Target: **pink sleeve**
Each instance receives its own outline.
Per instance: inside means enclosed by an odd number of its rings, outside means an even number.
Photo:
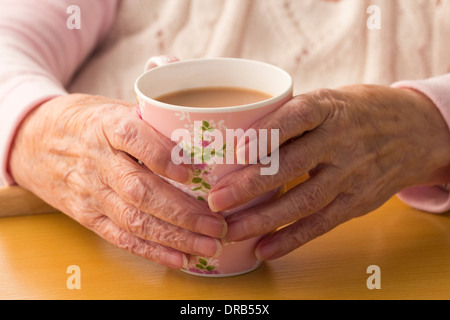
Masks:
[[[401,200],[407,204],[417,209],[429,212],[438,213],[443,213],[450,210],[450,189],[448,185],[438,186],[416,187],[403,190],[397,195]],[[450,74],[446,74],[441,76],[425,80],[415,81],[401,81],[393,84],[394,87],[401,88],[410,88],[418,91],[426,95],[432,100],[440,111],[444,119],[450,128]]]
[[[0,0],[0,186],[15,183],[8,171],[8,160],[11,146],[16,131],[21,122],[32,109],[41,103],[54,97],[66,94],[65,87],[75,72],[99,41],[107,32],[114,19],[118,0],[38,0]],[[74,12],[67,9],[75,3],[79,8],[80,28],[70,28]]]

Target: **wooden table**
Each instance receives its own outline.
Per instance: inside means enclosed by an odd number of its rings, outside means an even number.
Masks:
[[[394,198],[372,213],[344,224],[283,258],[263,264],[260,268],[250,274],[229,278],[204,278],[192,276],[176,270],[169,269],[115,247],[61,213],[54,213],[52,209],[18,188],[0,189],[0,215],[15,215],[0,218],[0,299],[215,299],[446,299],[450,298],[450,215],[434,215],[413,210]],[[71,275],[66,269],[73,265],[80,267],[80,289],[69,289],[66,282]],[[367,272],[370,265],[378,265],[381,289],[369,289],[366,282],[372,274]],[[34,215],[22,215],[22,213],[42,212]]]

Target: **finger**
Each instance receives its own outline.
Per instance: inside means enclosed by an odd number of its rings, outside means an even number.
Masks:
[[[103,130],[111,146],[115,149],[123,151],[131,155],[142,162],[155,173],[166,177],[181,183],[188,183],[190,175],[189,170],[184,164],[175,165],[171,158],[171,152],[175,145],[173,142],[158,132],[145,122],[134,112],[130,111],[125,117],[122,112],[120,120],[116,118],[105,120],[102,124]]]
[[[322,210],[306,217],[272,234],[265,236],[258,244],[255,252],[258,258],[265,261],[275,259],[285,255],[312,240],[328,232],[346,221],[350,220],[349,208],[347,196],[343,195],[337,198],[334,202]]]
[[[185,254],[176,250],[140,238],[133,235],[127,231],[117,226],[112,220],[105,216],[101,218],[97,219],[96,224],[93,226],[92,230],[109,242],[120,248],[125,249],[133,253],[155,262],[171,268],[179,269],[188,267],[188,260]]]
[[[330,112],[329,104],[323,99],[327,94],[328,90],[322,90],[318,92],[301,95],[295,97],[275,111],[253,124],[249,130],[239,140],[236,147],[236,155],[240,163],[255,163],[257,159],[260,159],[260,153],[265,154],[271,153],[288,140],[300,136],[306,132],[314,129],[322,124],[328,116]],[[257,146],[261,148],[258,153],[252,152]],[[260,150],[263,145],[266,152]]]
[[[211,212],[205,202],[196,199],[188,195],[184,192],[176,188],[151,172],[148,168],[137,163],[124,153],[117,153],[102,173],[105,185],[109,185],[125,202],[145,213],[167,222],[175,226],[200,234],[206,235],[215,238],[223,238],[227,231],[227,226],[225,220],[221,214]]]
[[[208,257],[215,257],[219,255],[222,249],[221,243],[219,240],[197,234],[171,224],[144,212],[124,202],[114,191],[110,190],[103,197],[102,201],[103,205],[101,209],[117,226],[140,238],[172,248],[186,253]]]
[[[261,175],[261,169],[265,166],[260,163],[246,167],[238,171],[233,172],[222,179],[213,187],[208,197],[208,203],[212,211],[216,212],[231,209],[243,204],[265,193],[275,189],[287,182],[304,175],[321,163],[326,162],[332,157],[331,150],[326,144],[326,139],[322,131],[316,130],[295,141],[287,144],[280,149],[278,158],[279,162],[279,168],[277,173],[273,175]]]
[[[327,166],[317,171],[315,175],[305,182],[292,189],[278,199],[232,215],[227,218],[228,226],[228,232],[226,238],[229,241],[239,241],[266,234],[271,232],[282,226],[286,225],[303,218],[322,209],[332,202],[345,187],[340,171],[333,167]]]

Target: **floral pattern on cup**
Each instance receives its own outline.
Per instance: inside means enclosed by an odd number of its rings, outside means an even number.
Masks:
[[[186,121],[185,128],[189,130],[191,137],[191,141],[196,141],[196,143],[183,143],[182,148],[184,153],[189,156],[193,165],[194,170],[190,185],[188,186],[189,190],[184,191],[189,193],[201,201],[206,201],[209,193],[213,185],[218,179],[214,172],[216,166],[215,159],[220,157],[223,161],[227,153],[234,152],[234,146],[228,146],[226,142],[218,146],[213,145],[214,130],[226,130],[225,122],[222,120],[217,123],[212,120],[197,121],[194,123],[202,127],[196,127],[191,122],[191,118],[188,112],[176,113],[181,121]],[[215,259],[196,256],[192,256],[189,261],[189,266],[186,271],[206,275],[214,275],[221,274],[219,267],[219,260]]]
[[[186,271],[200,274],[209,275],[220,274],[221,272],[217,269],[218,267],[218,260],[213,258],[196,257],[196,259],[192,258],[190,259],[190,263]]]
[[[187,146],[186,152],[189,154],[192,160],[197,159],[197,162],[202,162],[199,164],[194,164],[193,177],[191,181],[191,191],[201,193],[197,197],[198,200],[206,201],[206,197],[211,188],[211,183],[216,181],[218,177],[211,175],[214,171],[214,162],[212,165],[208,164],[214,157],[224,158],[229,150],[226,143],[216,148],[212,146],[213,142],[210,135],[207,133],[215,130],[208,121],[203,120],[201,129],[202,135],[199,140],[200,141],[200,145]]]
[[[184,127],[190,132],[191,138],[191,144],[183,140],[180,144],[184,154],[188,155],[193,167],[193,175],[190,182],[189,190],[184,190],[199,200],[203,201],[207,201],[207,197],[211,188],[218,178],[214,171],[216,166],[215,159],[220,158],[224,163],[226,154],[234,152],[233,146],[228,146],[226,142],[217,146],[214,145],[213,134],[215,130],[227,130],[223,120],[216,124],[213,120],[208,120],[198,121],[191,123],[189,113],[184,112],[182,113],[177,113],[182,121],[187,121]],[[196,123],[200,127],[195,127]]]

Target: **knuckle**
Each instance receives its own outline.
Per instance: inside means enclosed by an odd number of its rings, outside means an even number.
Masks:
[[[103,223],[104,216],[99,213],[97,209],[98,205],[96,201],[91,197],[87,197],[80,196],[79,201],[78,201],[72,205],[72,212],[71,216],[72,216],[82,225],[91,230],[97,230],[99,226]]]
[[[319,184],[310,184],[308,188],[302,192],[302,194],[298,202],[298,208],[299,212],[313,212],[317,210],[322,207],[326,198],[326,194],[327,194],[326,190],[324,186]]]
[[[168,223],[172,224],[172,225],[188,229],[192,229],[193,227],[191,226],[195,225],[195,221],[198,221],[198,217],[194,217],[193,215],[188,214],[187,210],[178,210],[174,208],[175,211],[170,212],[166,210],[163,214],[165,215],[161,217],[161,218]]]
[[[144,177],[138,174],[129,174],[129,175],[122,177],[121,186],[122,184],[122,191],[125,198],[138,208],[142,208],[143,204],[147,201],[151,201],[152,195],[151,189],[147,187],[146,181],[145,181]]]
[[[287,250],[291,250],[299,247],[303,245],[309,241],[307,240],[310,236],[309,234],[309,230],[305,230],[305,231],[301,230],[297,230],[297,228],[293,228],[293,230],[289,232],[286,238],[286,244]]]
[[[201,215],[198,211],[205,211],[204,207],[197,205],[197,203],[191,200],[188,195],[182,194],[180,195],[187,198],[182,200],[179,198],[177,199],[181,201],[174,201],[175,198],[168,198],[161,195],[157,196],[150,192],[152,195],[146,198],[148,210],[147,211],[152,214],[153,224],[155,225],[164,224],[167,228],[172,227],[176,227],[197,232],[197,227],[200,223]],[[156,232],[156,226],[153,230]],[[167,231],[167,235],[171,232]]]
[[[289,232],[289,236],[287,237],[289,244],[288,246],[292,249],[299,247],[316,238],[326,233],[332,229],[332,225],[329,219],[326,215],[320,214],[315,214],[299,221],[295,227]]]
[[[138,140],[139,134],[138,129],[135,123],[130,118],[126,117],[122,119],[116,126],[114,130],[115,139],[116,143],[116,147],[124,151],[130,146],[135,145]]]
[[[142,213],[137,209],[130,206],[124,209],[121,213],[125,225],[123,226],[130,232],[142,236],[148,235],[148,224],[145,220]]]
[[[101,225],[103,224],[104,216],[101,215],[93,212],[94,211],[89,211],[83,210],[81,213],[76,216],[76,220],[82,225],[87,228],[91,230],[98,230]]]
[[[282,159],[282,165],[280,166],[285,176],[289,178],[296,177],[297,177],[297,172],[301,169],[300,167],[301,163],[299,158],[298,155],[294,155],[293,152],[287,152]]]
[[[237,239],[237,240],[244,240],[248,238],[252,237],[260,233],[260,231],[264,231],[268,230],[269,232],[273,230],[266,228],[268,227],[267,218],[263,215],[259,213],[254,213],[249,215],[241,217],[236,220],[240,224],[242,229],[241,233]],[[236,216],[239,217],[239,215]]]
[[[245,199],[250,199],[264,192],[266,183],[262,180],[264,180],[263,176],[257,175],[244,174],[237,181],[238,185],[238,189],[241,197]]]
[[[140,250],[141,245],[139,239],[139,238],[131,236],[126,230],[120,230],[117,234],[115,238],[116,238],[116,246],[122,249],[128,250],[130,252],[134,253],[138,253]]]
[[[114,124],[118,122],[124,120],[124,118],[116,115],[123,114],[124,106],[124,105],[112,103],[111,104],[109,100],[108,103],[102,103],[97,109],[99,115],[104,115],[102,118],[103,122],[102,123],[106,125],[109,125]]]
[[[302,95],[295,98],[295,108],[290,108],[290,112],[287,117],[289,121],[293,121],[298,124],[307,126],[315,123],[317,118],[317,111],[314,104],[315,104],[313,99],[306,95]]]
[[[183,234],[182,230],[173,229],[169,223],[165,222],[153,217],[152,217],[144,222],[148,224],[147,229],[147,239],[155,243],[156,243],[174,248],[179,248],[184,246],[182,245],[188,245],[187,241],[183,238],[182,234]]]
[[[168,165],[168,161],[171,161],[170,157],[172,149],[166,140],[156,136],[154,130],[147,130],[143,128],[140,128],[140,124],[135,122],[134,119],[126,118],[119,122],[114,132],[115,134],[115,147],[132,155],[153,168],[166,168]]]
[[[280,225],[278,219],[280,218],[272,215],[262,214],[257,214],[259,215],[254,215],[250,218],[244,221],[246,230],[248,230],[250,235],[257,235],[269,233],[277,229]]]
[[[179,231],[177,232],[167,232],[164,240],[167,246],[169,246],[174,249],[194,254],[199,253],[199,252],[196,248],[196,244],[195,237],[186,236],[185,232]]]
[[[167,255],[168,251],[165,247],[159,244],[143,240],[137,237],[132,236],[123,230],[117,234],[116,238],[115,243],[118,248],[124,249],[130,252],[141,256],[154,262],[164,265],[171,265],[167,260]]]
[[[312,218],[308,220],[308,226],[305,230],[307,235],[308,240],[314,239],[315,238],[323,234],[324,234],[332,229],[332,224],[330,220],[327,215],[323,214],[317,214],[310,217]]]
[[[329,108],[327,107],[330,103],[334,103],[336,101],[335,96],[336,95],[334,91],[330,89],[319,89],[306,94],[300,95],[294,98],[294,102],[295,108],[293,108],[291,116],[292,120],[305,126],[310,129],[318,125],[328,116]]]
[[[108,217],[103,215],[98,214],[90,218],[86,225],[84,226],[90,230],[94,230],[92,231],[98,232],[104,229],[106,224],[107,224],[109,219]],[[83,225],[83,223],[79,221],[82,225]]]
[[[154,245],[148,246],[144,249],[147,249],[141,254],[144,256],[148,259],[157,263],[164,264],[164,261],[165,251],[163,246],[156,244],[152,244]]]
[[[312,169],[315,165],[316,159],[314,159],[313,153],[306,144],[302,143],[300,143],[300,155],[301,155],[297,161],[299,168],[304,171],[308,171]]]
[[[301,139],[294,142],[293,148],[296,148],[290,152],[285,153],[283,159],[283,163],[281,167],[285,173],[288,178],[296,177],[300,174],[304,174],[313,169],[317,160],[314,159],[312,151],[303,143]]]
[[[321,88],[316,90],[311,93],[314,98],[314,100],[319,101],[326,101],[333,100],[334,98],[334,91],[331,89],[325,88]]]
[[[193,238],[185,236],[185,233],[180,230],[177,232],[167,232],[165,236],[166,238],[167,243],[173,248],[178,249],[185,252],[194,252],[195,245],[194,242],[195,242]]]

